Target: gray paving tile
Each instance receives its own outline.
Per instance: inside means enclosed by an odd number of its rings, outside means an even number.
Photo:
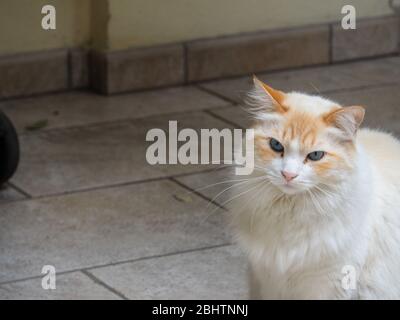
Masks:
[[[73,270],[146,257],[224,244],[229,241],[228,233],[225,229],[225,220],[221,210],[195,195],[187,196],[186,189],[171,181],[166,180],[155,182],[145,183],[60,196],[5,203],[1,204],[0,227],[0,282],[15,280],[40,275],[43,265],[54,265],[57,272]]]
[[[22,194],[7,184],[0,187],[0,203],[2,202],[19,200],[27,198]]]
[[[284,91],[299,91],[314,94],[339,90],[347,90],[351,88],[391,83],[395,83],[399,81],[400,71],[397,60],[393,58],[385,58],[383,59],[373,60],[326,66],[307,68],[302,69],[272,73],[258,74],[259,78],[271,86]],[[201,84],[202,87],[215,92],[232,100],[241,103],[247,91],[251,88],[252,82],[251,76],[247,76],[240,78],[215,81]]]
[[[146,149],[153,143],[145,141],[148,130],[155,128],[160,128],[168,131],[168,120],[177,120],[179,128],[193,128],[199,130],[203,128],[226,128],[230,126],[204,113],[195,112],[168,116],[163,116],[128,122],[62,130],[56,130],[35,134],[22,135],[20,139],[21,147],[21,161],[18,170],[12,180],[18,186],[30,194],[36,196],[65,192],[161,177],[183,173],[201,171],[211,167],[211,165],[149,165],[146,160]]]
[[[221,108],[210,111],[210,113],[211,113],[225,120],[239,128],[250,128],[252,125],[253,121],[254,121],[252,117],[241,105],[236,105],[238,106],[233,106]]]
[[[350,63],[344,64],[343,66],[352,77],[354,81],[354,84],[350,84],[344,89],[347,90],[354,88],[365,86],[375,86],[379,85],[399,83],[400,75],[400,57],[390,57],[386,58],[372,60],[368,60],[360,62]]]
[[[392,64],[398,67],[400,66],[400,57],[398,56],[394,56],[390,57],[384,58],[384,60],[391,64]]]
[[[366,109],[366,114],[364,124],[364,126],[381,129],[392,132],[399,136],[400,134],[400,85],[392,85],[383,87],[357,90],[349,92],[337,93],[328,95],[328,97],[344,105],[363,105]]]
[[[58,275],[56,278],[56,289],[52,290],[43,290],[41,282],[43,278],[38,278],[17,282],[6,284],[0,286],[0,300],[116,300],[121,298],[102,286],[97,284],[87,276],[79,272],[74,272],[68,274]]]
[[[246,299],[248,295],[246,272],[246,262],[242,253],[234,246],[224,247],[146,260],[104,268],[91,270],[94,275],[129,298],[134,299]]]
[[[81,126],[96,123],[132,118],[138,118],[175,112],[192,111],[228,105],[227,102],[194,87],[189,86],[122,95],[114,96],[103,96],[88,92],[73,92],[56,94],[39,97],[0,102],[0,107],[11,119],[19,132],[23,132],[36,124],[45,123],[40,130],[72,126]]]
[[[232,197],[229,191],[231,186],[235,183],[239,183],[247,177],[234,176],[234,170],[232,167],[228,167],[221,170],[218,170],[185,176],[177,178],[175,179],[193,190],[202,194],[208,198],[222,205],[226,202]]]

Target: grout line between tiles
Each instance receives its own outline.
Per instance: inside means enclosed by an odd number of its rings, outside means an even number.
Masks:
[[[205,113],[206,113],[211,116],[221,121],[225,122],[225,123],[233,126],[235,128],[244,129],[246,129],[236,123],[233,122],[219,115],[212,112],[212,110],[208,109],[206,110],[202,111]]]
[[[208,88],[204,87],[200,84],[196,84],[195,87],[209,94],[221,99],[234,105],[238,105],[238,102],[233,99],[230,98],[218,92]]]
[[[37,200],[57,197],[88,192],[115,188],[133,185],[145,183],[148,183],[160,181],[167,180],[171,178],[176,178],[188,176],[196,174],[207,173],[212,172],[216,170],[221,170],[225,167],[219,168],[213,168],[190,172],[173,175],[166,176],[147,179],[126,182],[114,184],[105,185],[86,188],[68,191],[57,193],[44,195],[32,196],[29,198],[14,200],[6,201],[9,202],[22,202],[32,200]]]
[[[125,118],[117,119],[109,121],[104,121],[86,124],[78,124],[69,126],[61,127],[55,127],[47,129],[40,130],[34,131],[24,131],[19,133],[19,136],[25,136],[38,135],[43,134],[43,135],[60,132],[66,131],[79,130],[85,130],[94,129],[98,127],[105,126],[111,126],[121,124],[130,124],[135,121],[146,120],[159,117],[166,116],[171,116],[180,115],[185,113],[189,114],[194,113],[198,113],[202,111],[202,108],[197,110],[190,110],[171,112],[170,113],[154,114],[136,118]]]
[[[233,243],[229,242],[228,243],[224,243],[222,244],[203,247],[198,248],[190,249],[174,252],[163,254],[149,256],[128,260],[115,262],[103,265],[100,265],[91,267],[83,268],[85,270],[92,270],[107,267],[115,266],[128,263],[132,263],[140,261],[144,261],[147,260],[160,258],[173,256],[183,254],[191,253],[201,251],[205,251],[215,249],[232,245],[232,244]]]
[[[226,208],[218,203],[212,199],[211,199],[203,194],[193,189],[187,185],[179,181],[172,177],[173,178],[169,178],[169,180],[175,183],[189,191],[194,194],[209,202],[222,209],[225,211],[228,211],[227,208]]]
[[[143,261],[147,260],[160,258],[189,253],[200,251],[204,251],[226,247],[233,244],[230,242],[209,246],[190,249],[178,251],[162,254],[153,255],[131,259],[108,263],[91,266],[72,269],[64,271],[58,272],[57,275],[62,275],[69,274],[75,272],[83,272],[83,270],[92,270],[107,267],[115,266],[123,264],[132,263],[139,261]],[[29,280],[37,279],[43,277],[43,275],[36,275],[38,276],[33,276],[17,279],[0,282],[0,286],[6,285],[8,284],[21,282]]]
[[[24,136],[43,135],[54,133],[65,132],[75,130],[87,130],[94,129],[98,127],[107,126],[111,126],[121,124],[132,124],[132,122],[144,120],[150,120],[153,118],[172,116],[178,116],[184,114],[191,114],[200,113],[204,110],[209,109],[219,109],[227,107],[232,106],[232,104],[228,104],[224,105],[221,105],[209,108],[198,109],[194,110],[186,110],[157,114],[153,114],[140,117],[115,119],[110,121],[102,121],[93,123],[85,124],[79,124],[68,126],[63,126],[40,130],[32,131],[22,131],[17,134],[22,137]]]
[[[395,86],[399,84],[398,82],[387,82],[385,83],[373,84],[360,86],[348,88],[335,89],[323,91],[321,91],[321,95],[333,94],[340,93],[345,93],[352,92],[360,90],[373,89],[383,88],[386,87]]]
[[[13,183],[14,182],[9,181],[7,182],[10,187],[14,189],[18,192],[26,197],[26,199],[19,199],[22,200],[31,199],[32,197],[33,196],[29,194],[29,193],[25,191],[21,188]],[[17,201],[19,200],[14,200]]]
[[[82,273],[92,280],[92,281],[98,285],[103,287],[107,290],[111,292],[119,297],[124,300],[129,300],[127,297],[114,288],[104,282],[91,273],[87,270],[81,270],[81,274]]]

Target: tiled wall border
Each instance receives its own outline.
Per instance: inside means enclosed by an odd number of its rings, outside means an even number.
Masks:
[[[0,99],[80,88],[89,87],[102,94],[111,94],[159,87],[183,84],[259,72],[322,64],[327,64],[363,58],[399,53],[399,42],[400,20],[398,16],[386,16],[384,17],[364,19],[357,21],[357,30],[343,30],[338,23],[308,26],[289,29],[250,33],[211,39],[202,39],[183,43],[152,47],[108,52],[92,51],[76,48],[4,56],[0,56]]]

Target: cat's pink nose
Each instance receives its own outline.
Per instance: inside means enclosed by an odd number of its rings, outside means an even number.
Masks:
[[[289,182],[297,177],[298,175],[294,173],[285,171],[281,171],[282,176],[284,177],[287,182]]]

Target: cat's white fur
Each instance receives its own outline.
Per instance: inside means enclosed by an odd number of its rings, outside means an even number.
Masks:
[[[254,171],[249,182],[235,189],[231,206],[232,212],[232,223],[238,241],[247,253],[250,267],[250,297],[257,299],[400,299],[400,142],[389,134],[367,129],[360,129],[355,139],[356,153],[349,162],[352,168],[351,173],[332,172],[334,177],[325,192],[315,192],[311,197],[308,192],[286,193],[273,183],[260,184],[260,177],[273,168],[268,166],[263,173],[263,162],[256,158],[257,170]],[[336,104],[330,100],[298,93],[288,93],[286,97],[286,104],[314,114],[323,113],[331,109]],[[259,126],[256,130],[268,131],[268,122],[280,117],[275,114],[263,111],[271,102],[268,96],[261,92],[253,91],[253,107],[258,103],[257,113],[267,124]],[[346,288],[343,284],[351,274],[342,273],[354,267],[356,278],[356,289]]]

